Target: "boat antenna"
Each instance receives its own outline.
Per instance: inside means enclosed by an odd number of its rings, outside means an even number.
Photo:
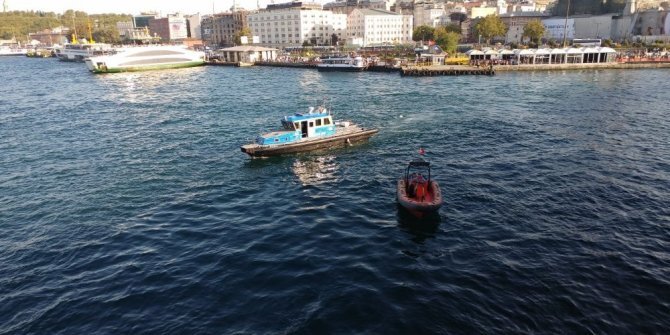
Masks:
[[[89,40],[89,44],[90,43],[92,44],[96,42],[93,39],[91,27],[91,21],[89,18],[87,23],[88,25]]]
[[[566,14],[564,26],[563,39],[563,48],[565,48],[567,43],[567,27],[569,15],[570,5],[570,0],[567,1]]]

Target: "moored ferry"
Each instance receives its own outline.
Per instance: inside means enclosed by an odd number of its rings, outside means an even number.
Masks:
[[[114,48],[110,44],[104,43],[70,43],[63,45],[65,46],[57,51],[57,56],[61,61],[84,62],[86,58],[96,56],[109,54],[114,52]]]
[[[26,55],[27,51],[28,50],[19,46],[21,45],[15,44],[2,44],[4,45],[0,45],[0,56],[17,56]]]
[[[329,111],[323,106],[316,109],[311,106],[307,113],[298,113],[294,115],[285,116],[281,122],[284,129],[263,134],[257,137],[255,142],[241,146],[241,151],[253,157],[263,157],[302,152],[350,145],[365,141],[378,132],[378,129],[366,129],[347,121],[343,122],[334,121]]]
[[[195,51],[189,50],[181,46],[149,46],[147,47],[136,47],[123,50],[114,55],[110,55],[97,57],[91,57],[86,60],[86,65],[91,72],[98,73],[106,73],[140,71],[191,67],[204,65],[205,61],[205,56],[204,52]]]
[[[367,65],[365,61],[361,56],[357,56],[353,57],[345,56],[347,57],[332,57],[322,58],[320,62],[317,65],[317,70],[322,71],[346,71],[355,72],[362,71],[367,69]]]

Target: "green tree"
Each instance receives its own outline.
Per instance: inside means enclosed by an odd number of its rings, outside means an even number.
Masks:
[[[413,40],[416,41],[425,41],[434,39],[434,28],[430,26],[423,25],[415,28],[413,32]]]
[[[462,29],[459,24],[453,23],[449,23],[443,28],[445,28],[447,32],[453,32],[459,34],[463,33],[462,32]]]
[[[530,38],[531,42],[539,43],[540,38],[544,37],[545,30],[544,26],[540,20],[534,19],[536,20],[532,20],[525,25],[523,31],[523,36]]]
[[[453,53],[456,52],[457,46],[460,39],[460,34],[456,33],[452,31],[448,31],[445,27],[439,27],[435,29],[434,36],[436,43],[444,50],[449,53]]]
[[[241,38],[242,36],[246,36],[247,37],[249,42],[250,42],[252,38],[252,34],[250,28],[246,27],[244,27],[234,35],[234,41],[236,45],[240,45],[241,43]]]
[[[488,15],[480,20],[475,27],[475,31],[480,35],[485,38],[486,42],[489,43],[493,37],[500,36],[504,36],[507,32],[507,27],[497,15]]]
[[[118,30],[114,27],[104,27],[102,28],[96,28],[92,35],[96,42],[117,44],[121,42],[121,39]]]

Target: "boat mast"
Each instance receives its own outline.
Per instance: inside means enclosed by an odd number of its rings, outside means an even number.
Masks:
[[[73,12],[72,23],[72,24],[74,32],[72,35],[72,39],[71,44],[77,44],[77,34],[75,20],[75,15]]]
[[[93,41],[91,26],[91,23],[90,18],[87,23],[88,23],[88,29],[89,39],[89,43],[95,43],[94,39]]]
[[[567,5],[566,11],[566,15],[564,27],[563,42],[563,48],[567,47],[566,46],[567,36],[567,25],[569,13],[570,4],[570,0],[568,0]]]

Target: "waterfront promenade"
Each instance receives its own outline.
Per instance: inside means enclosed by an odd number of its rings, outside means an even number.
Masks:
[[[399,68],[387,67],[378,67],[370,66],[366,70],[372,72],[398,72],[403,76],[438,76],[445,75],[449,76],[468,75],[493,75],[497,72],[538,71],[557,71],[576,70],[599,69],[670,69],[670,60],[665,61],[634,61],[599,63],[544,64],[492,65],[473,66],[469,65],[422,65],[408,64]],[[271,62],[266,61],[254,63],[257,66],[261,66],[295,68],[316,69],[315,63],[311,62]],[[234,63],[209,62],[208,65],[223,65],[234,66]]]

